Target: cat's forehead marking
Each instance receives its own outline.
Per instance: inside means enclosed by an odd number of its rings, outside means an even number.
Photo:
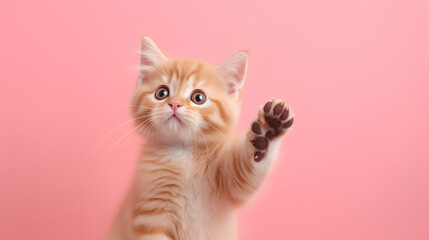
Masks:
[[[173,61],[168,67],[162,76],[162,82],[169,87],[170,95],[185,98],[189,98],[189,97],[195,89],[200,89],[206,91],[209,86],[210,82],[207,78],[208,77],[204,63],[197,62],[193,62],[188,60]]]
[[[167,75],[166,76],[165,74],[161,76],[162,80],[166,83],[169,83],[170,82]]]
[[[185,95],[190,94],[190,90],[191,91],[198,86],[193,86],[196,84],[199,86],[201,86],[200,82],[196,82],[196,75],[194,74],[186,76],[179,76],[177,71],[174,71],[171,76],[170,79],[167,75],[162,76],[163,79],[167,84],[170,89],[171,94],[185,93]]]
[[[202,80],[196,82],[195,87],[197,88],[201,88],[205,83],[204,79],[200,79]]]
[[[191,76],[186,79],[178,79],[176,78],[174,82],[172,81],[173,90],[171,90],[175,92],[172,94],[180,94],[184,97],[187,98],[187,96],[191,94],[191,93],[194,89],[194,79],[196,79],[192,76]]]
[[[170,94],[175,94],[176,89],[176,85],[175,87],[177,80],[175,79],[177,79],[176,75],[174,72],[170,80],[168,85],[169,85]]]
[[[195,80],[195,75],[192,75],[188,77],[187,81],[189,85],[193,85]]]
[[[186,96],[190,95],[194,88],[194,82],[195,78],[194,75],[191,75],[186,81],[186,85],[184,93],[185,95]]]

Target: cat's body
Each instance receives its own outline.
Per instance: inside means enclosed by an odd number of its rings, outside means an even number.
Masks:
[[[109,233],[108,240],[236,240],[234,210],[248,199],[262,183],[275,157],[280,139],[292,124],[293,120],[288,107],[280,100],[272,100],[259,109],[258,118],[253,121],[250,129],[244,136],[235,137],[232,130],[238,116],[238,109],[241,96],[240,90],[244,80],[247,64],[247,53],[238,53],[220,66],[214,67],[206,63],[189,59],[167,60],[149,38],[142,38],[142,68],[138,85],[133,96],[133,112],[137,124],[144,132],[147,142],[141,155],[134,181]]]
[[[156,210],[148,209],[140,212],[141,216],[129,222],[125,229],[119,229],[124,234],[129,235],[131,240],[134,231],[133,225],[138,224],[159,226],[152,230],[141,229],[142,233],[150,233],[154,235],[157,233],[164,233],[173,239],[235,239],[233,219],[233,215],[231,211],[223,210],[216,206],[218,204],[211,199],[209,189],[206,187],[208,179],[204,176],[204,169],[200,166],[193,169],[189,169],[190,162],[194,160],[191,152],[193,149],[184,150],[177,147],[172,147],[168,150],[162,149],[159,154],[152,152],[143,152],[139,164],[140,168],[136,176],[136,183],[128,196],[130,200],[122,210],[129,211],[128,215],[125,219],[132,216],[134,212],[129,204],[133,205],[136,201],[135,196],[141,193],[147,203],[141,204],[146,206],[153,205],[154,209],[162,208],[165,213],[161,217]],[[139,184],[149,186],[157,186],[155,191],[151,187],[140,189],[135,187]],[[171,239],[169,238],[154,238],[148,238],[149,239]],[[168,158],[163,154],[169,154]],[[114,238],[117,239],[127,239],[125,238]]]

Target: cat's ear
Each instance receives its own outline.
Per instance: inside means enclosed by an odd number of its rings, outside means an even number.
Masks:
[[[165,56],[159,49],[156,45],[149,37],[145,36],[144,35],[141,39],[140,60],[140,68],[139,66],[140,71],[139,82],[142,81],[142,82],[146,80],[147,74],[147,73],[153,69],[162,62],[167,61],[167,58]]]
[[[247,69],[248,59],[248,52],[239,52],[231,57],[220,65],[216,66],[216,69],[219,73],[221,77],[225,82],[226,91],[231,95],[235,97],[238,97],[244,83],[245,78]]]

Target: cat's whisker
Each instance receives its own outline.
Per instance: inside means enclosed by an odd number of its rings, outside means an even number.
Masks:
[[[128,141],[125,143],[127,144],[132,141],[135,137],[139,135],[142,129],[144,129],[144,124],[147,123],[147,122],[152,120],[153,119],[150,118],[146,119],[143,123],[142,121],[143,126],[141,126],[137,133]]]
[[[144,134],[146,142],[148,141],[149,137],[148,137],[150,133],[149,131],[148,124],[149,126],[151,125],[153,121],[152,119],[148,119],[148,120],[147,124],[143,126],[140,128],[138,133],[136,134],[139,134],[142,130],[144,133]]]
[[[152,131],[154,128],[155,123],[156,125],[156,121],[151,121],[148,127],[148,131],[147,129],[148,134],[147,138],[150,139],[152,136]],[[157,142],[157,136],[155,133],[156,140]]]
[[[140,123],[139,125],[128,132],[116,141],[113,145],[104,156],[103,159],[105,159],[116,146],[120,141],[132,132],[143,124],[144,123]]]
[[[155,131],[158,129],[160,122],[159,121],[155,121],[155,124],[153,128]],[[158,136],[156,133],[155,137],[156,135],[156,141],[158,141]]]
[[[154,121],[157,119],[152,119],[152,120],[147,127],[147,132],[148,134],[147,139],[150,139],[152,136],[152,130],[156,130],[157,127],[159,123],[159,121]],[[156,138],[155,141],[159,140],[157,138],[157,137],[156,133],[155,136]]]
[[[138,131],[135,136],[139,135],[145,128],[143,127],[145,126],[141,126],[139,130]],[[149,121],[150,120],[152,119],[147,119],[145,122]]]
[[[163,111],[155,113],[151,112],[151,113],[128,120],[118,125],[112,129],[101,138],[95,146],[97,147],[111,134],[116,130],[121,127],[127,124],[136,120],[141,119],[147,117],[152,117],[158,114],[164,114],[168,112],[169,111]],[[151,109],[153,109],[152,107]]]
[[[108,136],[116,130],[121,127],[133,121],[146,117],[147,116],[141,116],[136,118],[128,120],[127,121],[120,124],[112,129],[106,134],[102,137],[96,145],[97,148],[107,137]]]
[[[149,119],[145,121],[145,123],[149,122],[147,125],[146,123],[148,130],[144,132],[148,133],[146,134],[148,135],[152,134],[151,133],[152,126],[153,124],[158,122],[159,121],[154,121],[153,117],[154,118],[161,116],[162,116],[166,113],[170,112],[169,110],[165,110],[160,112],[155,113],[149,117]],[[134,137],[140,134],[141,130],[145,130],[145,125],[143,125],[135,135]],[[149,138],[149,136],[146,137]]]
[[[136,127],[129,131],[115,142],[112,147],[109,148],[108,152],[104,155],[103,159],[105,159],[116,146],[118,143],[132,132],[138,128],[139,128],[147,122],[147,120],[146,120],[144,121],[136,126]],[[162,111],[160,112],[152,113],[127,121],[128,122],[135,120],[141,119],[142,118],[147,117],[149,118],[148,120],[151,120],[151,118],[161,115],[166,113],[168,111]]]
[[[143,106],[138,105],[122,104],[115,104],[111,106],[123,106],[132,107],[136,107],[146,109],[151,109],[151,110],[155,109],[155,108]]]

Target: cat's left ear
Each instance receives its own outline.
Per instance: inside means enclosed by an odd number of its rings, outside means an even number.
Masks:
[[[148,72],[152,70],[158,65],[167,60],[165,56],[159,49],[153,41],[147,36],[143,36],[141,39],[140,62],[140,71],[139,84],[142,80],[144,82],[147,78],[147,76]]]
[[[216,66],[216,69],[219,73],[221,77],[225,82],[226,91],[234,97],[238,97],[241,90],[243,86],[246,74],[248,61],[248,52],[239,52],[231,57],[220,65]]]

